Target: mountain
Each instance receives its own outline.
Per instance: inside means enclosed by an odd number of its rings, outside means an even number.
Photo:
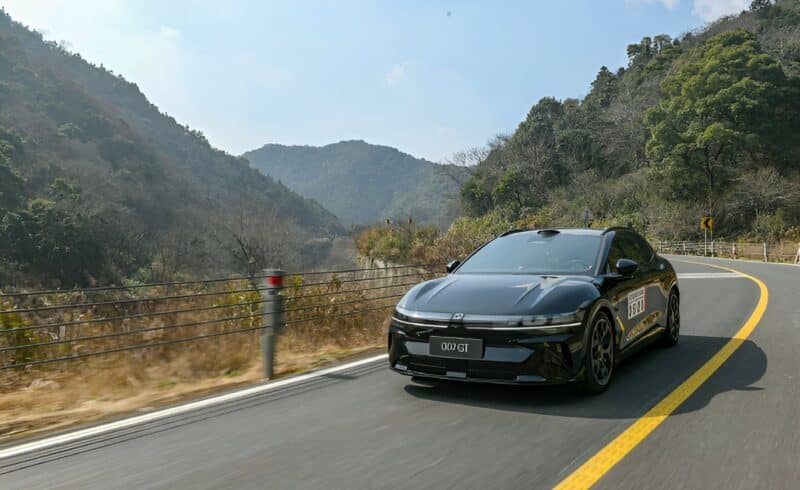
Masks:
[[[320,147],[268,144],[243,155],[254,167],[280,181],[299,194],[318,201],[347,224],[370,224],[390,218],[413,218],[420,224],[448,225],[458,213],[458,195],[460,184],[469,176],[466,168],[453,165],[441,165],[403,153],[392,147],[369,144],[363,141],[344,141]]]
[[[466,213],[474,217],[496,216],[532,226],[581,225],[585,214],[596,224],[632,225],[654,237],[679,240],[703,234],[698,225],[701,216],[713,215],[717,226],[716,235],[767,240],[800,239],[800,24],[800,0],[755,0],[749,10],[726,18],[674,39],[662,33],[627,46],[628,65],[615,70],[601,67],[586,97],[562,100],[546,97],[536,103],[514,133],[491,142],[488,156],[461,190]]]
[[[150,103],[134,83],[94,65],[18,23],[3,12],[0,16],[0,239],[0,280],[11,282],[26,278],[65,286],[115,280],[137,274],[144,278],[228,271],[243,271],[268,260],[269,265],[292,264],[292,253],[312,238],[333,237],[344,230],[340,222],[317,202],[302,197],[250,167],[247,161],[213,148],[201,132],[182,125]]]

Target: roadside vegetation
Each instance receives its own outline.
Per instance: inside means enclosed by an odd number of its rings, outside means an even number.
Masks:
[[[254,331],[59,362],[23,366],[0,370],[0,440],[11,438],[158,405],[244,383],[262,380],[260,330]],[[0,300],[0,311],[91,302],[130,301],[134,302],[72,309],[0,313],[0,361],[4,367],[215,333],[261,327],[262,323],[260,296],[246,280],[220,286],[175,286],[151,290],[147,293],[129,291],[44,295]],[[308,278],[289,276],[284,291],[287,326],[278,334],[276,376],[304,371],[359,352],[385,347],[389,308],[378,309],[395,303],[411,283],[432,275],[419,270],[404,270],[403,274],[389,269],[346,275],[326,274]],[[162,302],[144,301],[148,298],[215,293],[221,294]],[[124,335],[93,340],[75,340],[110,334]],[[29,327],[56,324],[42,330]],[[398,277],[415,271],[420,275]],[[176,311],[162,316],[159,311]],[[171,326],[193,324],[176,328]]]
[[[488,154],[476,167],[460,193],[465,215],[446,232],[395,225],[364,231],[356,242],[362,253],[403,263],[462,257],[481,242],[508,228],[536,226],[633,226],[653,240],[703,240],[699,224],[701,216],[713,215],[716,225],[715,236],[732,241],[800,241],[800,14],[800,0],[785,0],[777,2],[754,1],[749,11],[722,19],[701,30],[675,38],[661,34],[627,46],[628,65],[614,71],[601,67],[586,98],[559,100],[546,97],[537,102],[513,134],[498,136],[489,143]]]

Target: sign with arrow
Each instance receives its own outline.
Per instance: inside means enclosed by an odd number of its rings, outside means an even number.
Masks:
[[[703,216],[700,221],[700,227],[704,232],[704,256],[707,255],[707,249],[708,233],[711,232],[712,250],[712,257],[714,254],[713,239],[714,221],[712,216]]]

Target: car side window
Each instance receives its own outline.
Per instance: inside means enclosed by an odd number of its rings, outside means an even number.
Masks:
[[[633,234],[622,231],[616,232],[608,255],[607,268],[610,272],[616,272],[616,261],[622,258],[633,260],[640,264],[645,264],[649,262],[652,257],[652,250],[647,243]]]
[[[615,236],[612,242],[609,250],[608,257],[606,265],[606,272],[617,272],[616,267],[616,263],[620,258],[624,258],[624,254],[622,248],[620,247],[619,240],[618,236]]]
[[[647,243],[636,234],[622,231],[624,232],[620,232],[620,242],[625,258],[636,261],[638,264],[642,265],[648,263],[652,257],[652,251]]]
[[[636,235],[632,235],[633,240],[637,249],[639,257],[641,257],[641,260],[635,259],[641,264],[649,263],[652,259],[654,255],[654,250],[650,247],[649,243],[640,236]]]

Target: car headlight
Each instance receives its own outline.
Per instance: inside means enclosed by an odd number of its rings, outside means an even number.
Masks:
[[[548,317],[536,317],[529,320],[524,320],[515,328],[521,330],[528,330],[546,334],[570,333],[575,328],[581,326],[582,323],[583,311],[577,311],[573,313]]]

